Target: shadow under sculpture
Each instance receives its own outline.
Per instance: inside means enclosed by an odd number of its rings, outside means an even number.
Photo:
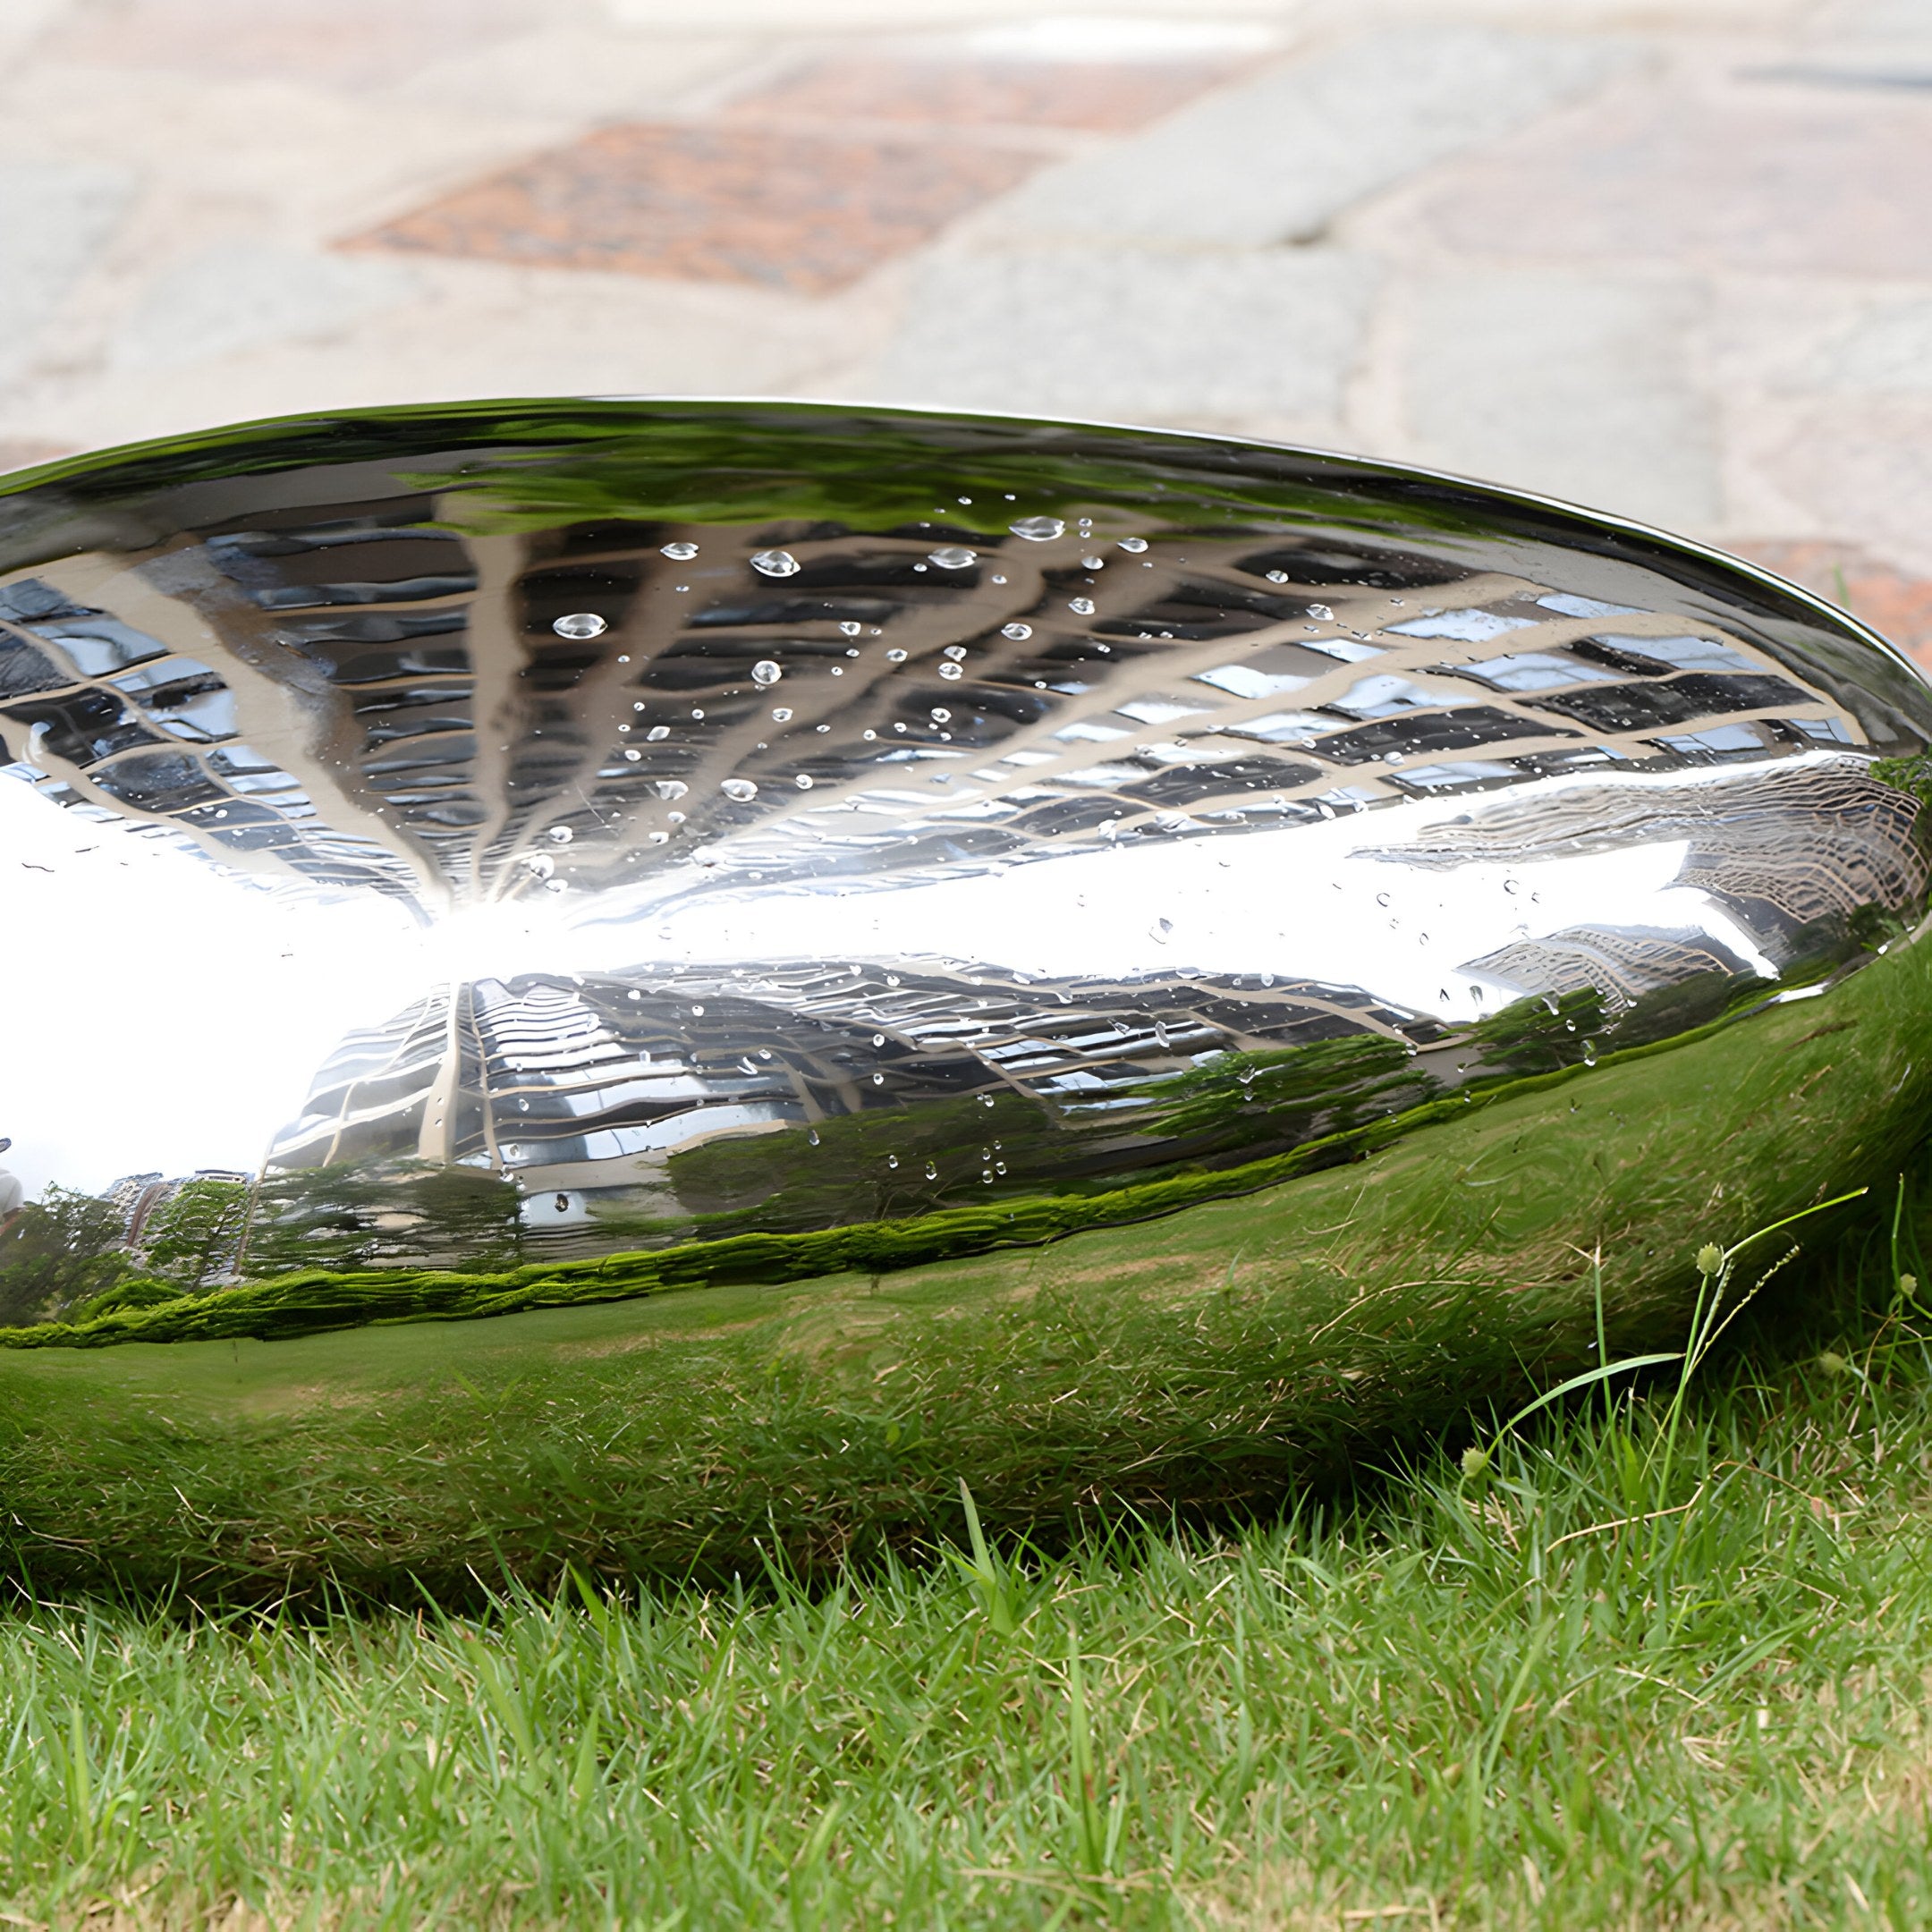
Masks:
[[[799,405],[551,402],[377,411],[245,427],[54,465],[0,485],[0,735],[18,784],[0,787],[4,1131],[29,1199],[0,1256],[0,1485],[15,1567],[47,1587],[117,1580],[236,1596],[344,1585],[460,1592],[503,1572],[724,1574],[950,1528],[962,1475],[993,1522],[1038,1525],[1094,1510],[1258,1507],[1363,1449],[1592,1363],[1600,1312],[1613,1353],[1682,1335],[1698,1250],[1894,1172],[1932,1085],[1921,783],[1932,691],[1884,644],[1803,592],[1682,541],[1521,495],[1374,463],[1178,434]]]

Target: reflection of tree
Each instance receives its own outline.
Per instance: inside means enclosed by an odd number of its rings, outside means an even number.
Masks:
[[[775,520],[925,529],[934,505],[966,495],[1010,516],[1008,492],[1028,510],[1106,504],[1171,522],[1194,513],[1219,523],[1243,513],[1368,529],[1478,530],[1488,504],[1388,500],[1338,491],[1320,463],[1282,454],[1267,478],[1256,473],[1267,458],[1236,477],[1205,447],[1169,438],[1160,450],[1178,484],[1199,484],[1199,470],[1213,467],[1212,508],[1158,483],[1149,491],[1148,437],[1135,431],[1047,427],[1020,439],[1004,425],[979,426],[911,414],[781,404],[710,405],[689,412],[676,404],[641,403],[573,419],[569,406],[489,424],[492,444],[524,443],[522,452],[403,477],[414,487],[441,492],[441,515],[463,533],[546,530],[573,523],[634,523],[643,510],[654,522],[699,524]]]
[[[1601,1047],[1607,1021],[1602,991],[1589,986],[1553,997],[1525,997],[1479,1021],[1469,1030],[1468,1040],[1481,1048],[1481,1063],[1486,1070],[1514,1075],[1526,1075],[1557,1071],[1594,1058]]]
[[[976,1095],[823,1119],[815,1127],[726,1136],[673,1155],[666,1165],[681,1212],[646,1211],[621,1202],[592,1203],[599,1234],[648,1245],[744,1233],[797,1233],[1038,1197],[1101,1192],[1163,1171],[1250,1159],[1390,1116],[1433,1097],[1439,1082],[1414,1063],[1406,1041],[1360,1034],[1288,1049],[1222,1054],[1200,1067],[1143,1082],[1115,1096],[1138,1104],[1089,1112],[1004,1092],[990,1108]]]
[[[1342,1132],[1431,1098],[1439,1083],[1427,1072],[1411,1065],[1412,1050],[1407,1042],[1377,1035],[1354,1035],[1285,1049],[1226,1053],[1185,1072],[1148,1082],[1140,1091],[1163,1108],[1158,1131],[1165,1136],[1198,1138],[1202,1154],[1236,1149],[1250,1154],[1260,1141],[1283,1150],[1324,1134]]]
[[[36,1320],[61,1318],[111,1288],[125,1275],[131,1263],[121,1245],[124,1235],[123,1216],[112,1203],[53,1185],[41,1201],[26,1204],[15,1226],[0,1241],[0,1326],[22,1326]]]
[[[484,1170],[399,1160],[381,1165],[343,1164],[273,1176],[263,1182],[249,1233],[244,1267],[249,1275],[260,1276],[304,1267],[441,1267],[462,1272],[485,1272],[514,1266],[521,1256],[521,1197],[515,1186]]]
[[[867,1110],[775,1131],[723,1136],[671,1155],[666,1168],[682,1214],[648,1214],[618,1204],[593,1206],[600,1233],[648,1244],[752,1232],[792,1233],[915,1216],[1054,1186],[1069,1191],[1108,1167],[1107,1148],[1060,1121],[1046,1105],[1021,1095],[1004,1092],[989,1108],[978,1095],[916,1102],[902,1108]]]
[[[182,1184],[150,1218],[142,1236],[142,1258],[148,1271],[177,1285],[179,1292],[197,1292],[232,1267],[247,1216],[250,1188],[246,1182],[199,1178]]]

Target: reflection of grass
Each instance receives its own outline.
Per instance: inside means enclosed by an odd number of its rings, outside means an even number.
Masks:
[[[1229,1540],[1139,1533],[1044,1561],[970,1529],[955,1483],[931,1517],[958,1562],[858,1566],[832,1588],[803,1589],[758,1563],[717,1591],[511,1593],[493,1609],[221,1620],[161,1608],[23,1603],[0,1617],[1,1908],[25,1924],[579,1925],[1179,1928],[1428,1925],[1496,1928],[1924,1924],[1932,1910],[1932,1844],[1923,1826],[1924,1636],[1932,1611],[1922,1487],[1932,1436],[1932,1384],[1911,1326],[1874,1325],[1844,1315],[1691,1389],[1665,1469],[1672,1389],[1582,1402],[1460,1475],[1461,1435],[1399,1479]],[[240,1531],[192,1473],[179,1511],[211,1540]],[[344,1543],[383,1533],[367,1514],[338,1527]]]
[[[1595,1329],[1588,1270],[1571,1242],[1602,1243],[1612,1349],[1627,1353],[1681,1327],[1695,1247],[1887,1171],[1931,1083],[1915,1033],[1931,953],[1919,945],[1886,956],[1818,1000],[1776,1008],[1677,1046],[1521,1082],[1487,1106],[1462,1106],[1366,1160],[1146,1223],[880,1274],[849,1271],[479,1322],[403,1324],[292,1341],[0,1353],[0,1480],[26,1563],[47,1583],[113,1574],[155,1583],[180,1571],[201,1590],[260,1593],[320,1581],[393,1589],[406,1571],[446,1591],[501,1562],[522,1576],[554,1577],[566,1558],[597,1570],[720,1573],[757,1565],[759,1539],[810,1568],[857,1544],[915,1538],[945,1517],[965,1472],[990,1525],[1071,1521],[1129,1502],[1243,1509],[1487,1396],[1587,1367]]]

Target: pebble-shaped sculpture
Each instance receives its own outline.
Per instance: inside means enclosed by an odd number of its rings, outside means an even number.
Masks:
[[[1932,691],[1843,612],[1707,549],[1537,498],[1383,464],[1201,436],[796,404],[548,402],[361,412],[246,427],[55,464],[0,484],[0,876],[1,1132],[22,1199],[0,1249],[0,1491],[18,1560],[49,1587],[109,1577],[247,1596],[318,1585],[452,1591],[505,1570],[720,1574],[947,1530],[962,1477],[995,1523],[1264,1505],[1374,1445],[1529,1386],[1682,1335],[1698,1252],[1894,1172],[1932,1085],[1922,808]]]

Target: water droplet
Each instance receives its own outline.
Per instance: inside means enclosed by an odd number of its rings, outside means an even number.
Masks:
[[[682,812],[674,810],[666,815],[667,822],[674,826],[685,824],[687,815]]]
[[[624,750],[623,756],[627,762],[640,762],[643,755],[640,750],[634,747],[629,747]]]
[[[995,1105],[995,1097],[990,1095],[982,1095],[980,1098],[982,1106],[987,1108],[992,1108]]]
[[[723,781],[720,788],[725,796],[737,801],[747,801],[756,796],[758,788],[754,782],[741,778],[732,778]]]
[[[780,681],[784,674],[782,668],[775,661],[766,659],[754,664],[751,673],[754,682],[762,687],[769,687]]]
[[[689,788],[684,782],[673,779],[662,779],[655,782],[652,788],[658,797],[666,801],[674,801],[687,794]]]
[[[1284,583],[1290,580],[1286,572],[1277,569],[1271,569],[1265,573],[1268,581],[1278,583]]]
[[[815,1128],[809,1131],[808,1137],[809,1144],[816,1147],[820,1144],[820,1136],[818,1131]]]
[[[789,722],[794,715],[792,709],[789,708],[781,707],[773,708],[771,715],[773,721],[780,723]]]
[[[900,1165],[898,1156],[887,1156],[886,1163],[889,1169],[896,1170]],[[878,1080],[878,1076],[875,1076],[875,1080]]]
[[[1012,534],[1028,541],[1049,541],[1063,535],[1066,526],[1063,521],[1047,516],[1036,516],[1022,519],[1009,525]]]
[[[1032,634],[1032,626],[1020,622],[1013,622],[1002,626],[1002,635],[1012,640],[1020,641],[1030,638]]]
[[[1308,607],[1309,614],[1321,621],[1333,621],[1335,614],[1333,609],[1323,603],[1311,603]]]
[[[526,855],[524,862],[530,871],[541,879],[548,879],[555,871],[554,861],[547,855],[538,853]]]
[[[978,560],[978,553],[967,547],[956,546],[945,546],[928,553],[928,561],[936,567],[951,571],[965,570],[971,567]]]
[[[690,1010],[694,1016],[702,1016],[706,1011],[705,1004],[698,1003],[694,1003]]]
[[[1148,547],[1148,541],[1144,538],[1137,537],[1130,537],[1118,540],[1117,547],[1123,551],[1132,554],[1139,554],[1146,551]]]
[[[794,783],[797,788],[802,791],[813,789],[815,780],[809,775],[801,773],[796,775]]]
[[[801,567],[796,558],[789,552],[780,549],[756,552],[750,558],[751,565],[763,575],[775,578],[784,578],[797,573]]]
[[[1154,1023],[1153,1030],[1156,1039],[1162,1047],[1166,1047],[1171,1044],[1164,1021],[1157,1020]]]
[[[1092,614],[1096,607],[1092,599],[1083,597],[1077,597],[1069,600],[1068,608],[1076,614]]]
[[[569,826],[551,826],[547,835],[553,843],[559,844],[567,844],[573,840],[573,831]]]
[[[924,1170],[925,1177],[929,1180],[936,1180],[937,1176],[937,1171],[936,1164],[929,1159],[926,1164]]]
[[[566,639],[583,640],[597,637],[607,629],[606,620],[596,613],[584,612],[565,614],[556,618],[551,626],[555,633]]]
[[[1105,559],[1097,555],[1088,555],[1081,558],[1082,567],[1089,571],[1098,571],[1105,568]]]
[[[962,675],[962,670],[961,665],[955,662],[946,661],[937,665],[937,674],[942,679],[949,681],[958,681]]]
[[[1159,944],[1165,945],[1173,929],[1173,922],[1165,918],[1157,919],[1148,929],[1148,936]]]
[[[692,720],[701,721],[706,717],[706,712],[700,708],[692,708],[691,714]]]
[[[905,662],[908,655],[902,648],[891,648],[885,653],[888,662],[896,664]]]
[[[661,742],[669,736],[669,728],[665,725],[660,724],[652,727],[646,734],[648,742]]]
[[[1391,896],[1389,893],[1384,892],[1376,894],[1376,902],[1379,907],[1386,908],[1391,902]]]
[[[662,831],[654,831],[647,834],[647,843],[654,845],[667,843],[670,835]]]
[[[861,634],[862,626],[860,623],[849,620],[839,623],[838,629],[842,634],[850,637],[855,637]]]
[[[885,1082],[885,1076],[883,1072],[875,1072],[871,1077],[872,1083],[876,1086],[883,1086]]]
[[[676,540],[661,547],[660,555],[675,561],[687,561],[698,555],[699,546],[695,543],[686,540]]]
[[[931,709],[929,716],[933,721],[942,724],[950,722],[952,717],[950,710],[943,707],[936,707]]]

